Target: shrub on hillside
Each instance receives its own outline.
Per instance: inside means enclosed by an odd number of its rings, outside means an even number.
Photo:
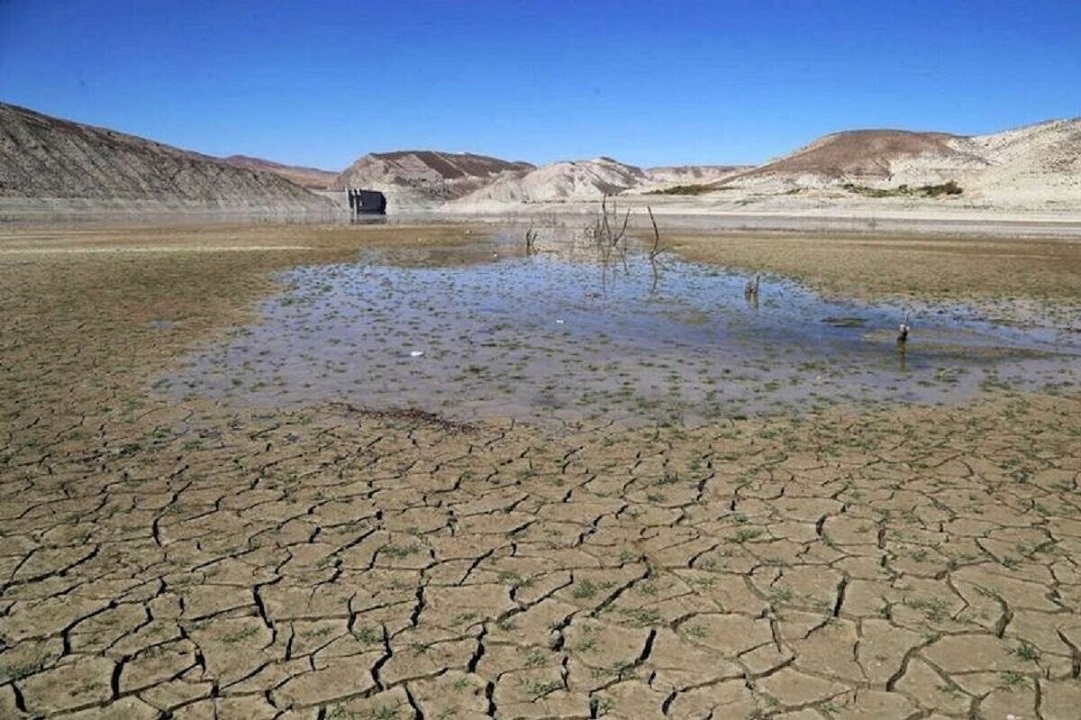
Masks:
[[[850,192],[868,197],[878,198],[911,196],[936,197],[944,195],[961,195],[964,189],[951,179],[945,183],[932,185],[924,185],[917,188],[912,188],[905,183],[895,188],[877,188],[851,183],[844,183],[841,187]]]

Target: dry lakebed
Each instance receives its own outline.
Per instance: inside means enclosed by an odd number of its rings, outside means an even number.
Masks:
[[[541,225],[528,253],[524,228],[494,224],[2,226],[0,238],[0,718],[169,718],[440,719],[501,718],[1074,719],[1081,702],[1081,240],[1073,237],[727,232],[644,233],[608,249],[571,223]],[[903,347],[895,339],[906,314],[911,330]],[[744,284],[759,273],[758,295],[746,297]]]

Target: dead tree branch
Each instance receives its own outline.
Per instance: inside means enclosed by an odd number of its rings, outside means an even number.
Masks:
[[[649,252],[649,256],[651,260],[655,260],[663,251],[660,247],[660,237],[658,227],[650,206],[647,205],[647,211],[653,227],[654,235],[653,243]]]
[[[535,244],[540,231],[534,229],[534,225],[531,221],[531,223],[525,234],[525,247],[527,256],[531,256],[536,253]]]
[[[629,221],[630,210],[628,209],[624,215],[622,223],[618,231],[614,229],[619,220],[618,203],[614,200],[610,211],[607,202],[608,195],[606,193],[602,198],[601,212],[594,225],[593,235],[598,245],[606,245],[610,247],[616,247],[624,237]]]

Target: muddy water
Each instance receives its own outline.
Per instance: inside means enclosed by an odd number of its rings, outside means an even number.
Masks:
[[[906,350],[900,353],[894,339],[903,308],[852,301],[827,301],[798,284],[781,278],[763,278],[757,302],[748,302],[743,295],[744,276],[668,258],[658,267],[641,254],[603,264],[549,256],[497,257],[490,246],[409,254],[365,253],[355,264],[300,268],[284,275],[289,291],[263,304],[261,323],[236,331],[229,342],[205,348],[156,385],[173,396],[210,396],[226,402],[286,405],[332,400],[374,409],[417,408],[461,419],[500,417],[531,421],[697,422],[842,403],[956,403],[994,385],[1023,389],[1068,386],[1081,382],[1081,337],[1051,323],[1035,323],[1032,330],[996,324],[961,306],[916,309]]]

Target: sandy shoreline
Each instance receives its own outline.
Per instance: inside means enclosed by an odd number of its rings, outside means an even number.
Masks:
[[[630,209],[632,225],[648,229],[647,205],[665,228],[725,231],[787,231],[812,232],[940,234],[1081,237],[1081,208],[1050,209],[978,207],[957,203],[878,200],[871,202],[828,197],[819,201],[771,196],[752,202],[715,200],[710,197],[687,198],[638,194],[624,194],[609,199],[610,207],[616,207],[621,215]],[[547,218],[581,218],[587,221],[599,212],[600,198],[553,203],[448,205],[433,211],[449,218],[486,219],[491,220],[514,218],[541,223]]]
[[[730,232],[791,232],[869,234],[984,235],[998,237],[1041,237],[1081,238],[1081,209],[983,207],[948,201],[928,202],[888,199],[870,201],[831,197],[814,199],[769,196],[753,201],[676,197],[626,193],[609,200],[621,215],[629,209],[631,227],[649,229],[647,205],[666,229]],[[317,224],[329,222],[349,222],[348,208],[342,203],[338,215],[293,211],[288,207],[218,209],[162,203],[105,203],[56,199],[32,202],[0,197],[0,229],[26,225],[81,224],[113,225],[122,224],[166,226],[173,225],[280,223]],[[588,225],[600,210],[599,197],[554,203],[482,203],[412,204],[399,208],[391,204],[386,218],[365,218],[364,222],[399,224],[459,222]]]

